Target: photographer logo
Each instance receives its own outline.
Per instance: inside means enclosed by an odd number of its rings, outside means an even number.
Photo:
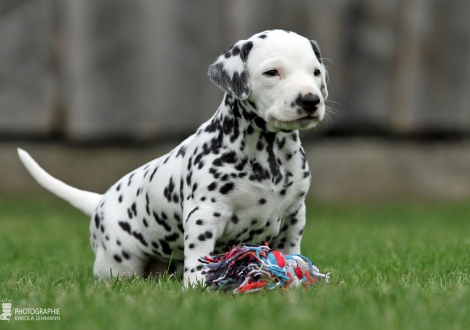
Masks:
[[[6,321],[10,322],[10,320],[19,321],[60,321],[60,308],[12,308],[12,300],[2,300],[2,312],[0,315],[0,321]]]

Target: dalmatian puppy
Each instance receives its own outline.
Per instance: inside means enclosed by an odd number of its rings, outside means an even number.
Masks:
[[[198,257],[223,252],[240,243],[269,244],[287,254],[300,253],[300,245],[305,223],[305,198],[311,181],[309,168],[299,138],[298,130],[311,128],[324,118],[327,94],[326,73],[317,43],[292,32],[271,30],[256,34],[247,40],[242,40],[220,55],[209,68],[208,74],[211,80],[225,92],[222,102],[215,114],[192,135],[169,153],[150,162],[124,176],[103,195],[76,189],[50,176],[24,150],[18,149],[20,158],[33,177],[44,187],[73,205],[91,217],[90,232],[91,245],[96,257],[93,270],[97,279],[107,279],[113,276],[142,276],[167,270],[170,261],[178,273],[183,273],[186,285],[204,281]]]

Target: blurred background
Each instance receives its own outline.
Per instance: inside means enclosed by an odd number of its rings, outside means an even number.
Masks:
[[[470,19],[470,1],[462,0],[294,0],[0,0],[0,195],[36,196],[49,194],[37,186],[19,163],[15,147],[25,148],[51,174],[82,189],[103,192],[122,175],[170,150],[212,115],[220,103],[223,93],[209,81],[206,75],[207,68],[218,55],[237,41],[267,29],[279,28],[294,31],[318,42],[329,71],[329,105],[337,110],[330,120],[302,135],[313,176],[310,198],[332,202],[341,201],[406,199],[451,200],[470,198]]]

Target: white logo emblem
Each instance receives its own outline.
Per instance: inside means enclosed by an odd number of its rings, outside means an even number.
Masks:
[[[0,320],[3,320],[10,321],[10,320],[12,313],[12,306],[11,301],[6,300],[2,300],[2,314],[0,314]]]

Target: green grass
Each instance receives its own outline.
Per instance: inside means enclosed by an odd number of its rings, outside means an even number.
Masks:
[[[331,283],[317,285],[306,289],[233,296],[194,289],[183,292],[181,282],[174,279],[118,281],[96,284],[92,276],[93,255],[88,240],[88,219],[70,206],[53,199],[27,200],[0,198],[0,300],[11,299],[14,308],[60,308],[60,321],[0,321],[0,329],[144,329],[348,329],[462,329],[470,323],[470,203],[432,204],[395,203],[371,206],[310,205],[302,250],[322,272],[331,272]]]

